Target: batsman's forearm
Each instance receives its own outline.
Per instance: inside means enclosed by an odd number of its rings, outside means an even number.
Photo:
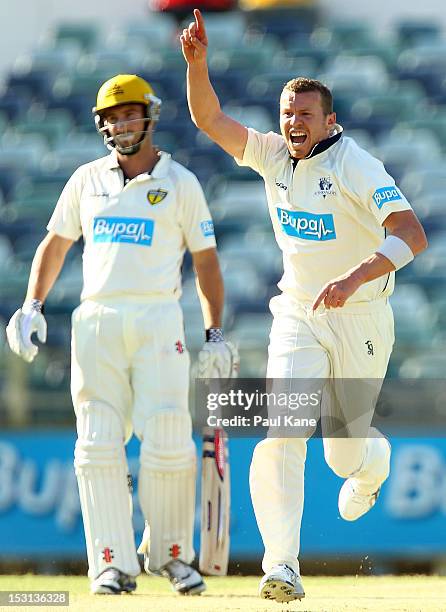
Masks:
[[[25,300],[38,299],[43,303],[58,277],[65,259],[66,253],[50,245],[44,240],[37,249],[32,263],[27,292]]]
[[[196,284],[197,291],[201,306],[205,329],[213,328],[222,326],[222,316],[224,304],[224,287],[219,265],[210,267],[207,271],[202,268],[199,272],[197,269]]]
[[[200,301],[204,321],[205,329],[213,328],[222,326],[222,317],[224,301],[224,296],[223,281],[216,279],[210,282],[206,279],[200,278],[197,276],[196,281],[197,291]]]
[[[218,98],[210,82],[207,63],[196,65],[188,65],[187,72],[187,98],[192,120],[198,128],[206,132],[216,116],[220,113],[221,109]]]

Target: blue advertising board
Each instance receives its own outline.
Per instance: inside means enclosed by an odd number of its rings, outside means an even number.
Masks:
[[[321,440],[311,440],[309,444],[305,482],[305,505],[302,533],[302,556],[309,558],[370,554],[395,557],[428,558],[446,553],[446,537],[444,527],[446,508],[446,439],[422,438],[393,438],[392,471],[375,508],[356,523],[347,523],[340,518],[337,508],[337,497],[342,480],[334,475],[324,462]],[[8,432],[0,436],[0,547],[4,559],[9,557],[28,559],[43,557],[79,559],[85,558],[85,547],[76,481],[72,464],[75,437],[73,431]],[[262,544],[255,520],[248,489],[249,463],[256,440],[247,438],[230,440],[232,502],[231,515],[231,560],[262,559]],[[137,479],[139,443],[134,438],[127,447],[131,473]],[[135,491],[134,498],[134,525],[138,544],[143,528],[143,520]],[[200,511],[197,507],[195,542],[198,551]],[[200,440],[196,437],[197,446],[200,450]]]

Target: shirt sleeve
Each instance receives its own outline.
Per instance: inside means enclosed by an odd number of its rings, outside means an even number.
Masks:
[[[191,252],[195,252],[211,248],[216,246],[213,221],[201,186],[198,180],[194,174],[189,172],[181,177],[181,184],[179,192],[179,221],[183,231],[187,248]]]
[[[411,210],[411,206],[401,191],[396,185],[394,179],[385,169],[383,163],[356,145],[344,159],[343,175],[345,179],[345,187],[350,192],[360,204],[371,212],[381,225],[391,213],[396,212]]]
[[[68,181],[61,194],[47,226],[47,230],[55,232],[59,236],[75,241],[81,236],[82,232],[80,216],[80,202],[83,185],[82,172],[80,167],[74,173]]]
[[[242,159],[234,158],[236,162],[239,166],[247,166],[251,168],[262,176],[265,174],[265,169],[269,166],[268,161],[275,152],[283,148],[283,138],[274,132],[270,132],[266,134],[258,132],[252,128],[248,128],[248,137],[244,152]]]

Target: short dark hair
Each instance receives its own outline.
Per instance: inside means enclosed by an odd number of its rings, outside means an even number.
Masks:
[[[283,91],[289,91],[299,93],[318,91],[321,96],[322,108],[325,115],[327,115],[333,112],[333,99],[331,91],[328,87],[318,80],[305,77],[297,77],[287,82],[284,86]]]

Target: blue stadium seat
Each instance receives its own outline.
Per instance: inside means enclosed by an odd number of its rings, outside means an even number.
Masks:
[[[46,140],[42,135],[36,134],[31,134],[23,135],[15,133],[10,129],[0,138],[0,167],[7,165],[14,167],[22,171],[27,171],[39,167],[42,157],[48,152],[48,145]]]
[[[398,63],[394,71],[395,77],[400,81],[416,81],[422,86],[426,95],[434,97],[440,95],[442,91],[441,85],[444,78],[444,68],[431,65],[419,65],[398,67]]]
[[[342,54],[335,56],[326,64],[321,78],[328,86],[341,90],[361,92],[364,95],[377,95],[381,93],[385,95],[389,87],[389,76],[384,62],[377,57],[373,56],[360,56]]]
[[[398,59],[397,65],[399,69],[414,69],[424,67],[435,68],[439,70],[445,69],[446,61],[446,42],[442,39],[425,42],[415,47],[402,51]]]
[[[241,236],[238,235],[223,237],[219,245],[219,251],[222,265],[225,270],[229,270],[237,268],[237,262],[244,262],[257,271],[258,275],[263,278],[264,283],[269,284],[277,281],[283,267],[282,260],[282,254],[275,241],[273,231],[269,224],[263,225],[259,223],[254,225]],[[263,211],[258,211],[257,214],[260,219]],[[265,219],[267,219],[267,214],[265,213]],[[256,219],[255,215],[250,217]]]
[[[443,281],[446,280],[446,269],[444,265],[444,262],[446,258],[446,234],[438,234],[435,238],[430,241],[428,249],[417,257],[411,266],[413,271],[417,276],[417,280],[421,281],[423,278],[425,282],[439,280]]]
[[[82,49],[86,51],[93,49],[99,40],[100,36],[99,28],[96,23],[84,21],[78,22],[68,21],[66,22],[57,24],[53,31],[48,34],[48,39],[53,42],[55,46],[62,46],[67,42],[76,44]]]
[[[10,120],[17,120],[24,116],[33,101],[29,96],[27,90],[13,90],[9,89],[0,95],[0,112]]]
[[[268,10],[250,10],[247,14],[249,21],[249,27],[273,36],[280,41],[285,41],[290,37],[299,33],[311,33],[318,22],[319,15],[317,6],[300,7],[298,6],[288,7],[269,7]]]
[[[429,302],[425,292],[421,287],[415,284],[403,284],[401,283],[396,285],[395,291],[390,300],[394,312],[395,322],[395,333],[399,347],[413,346],[419,349],[430,346],[433,337],[436,331],[436,323],[437,319],[435,310]],[[418,314],[414,318],[414,312]]]
[[[400,367],[399,372],[399,377],[405,379],[422,379],[426,380],[433,379],[443,379],[446,368],[446,355],[443,348],[442,350],[441,348],[434,351],[430,349],[416,355],[405,360]]]
[[[397,22],[395,29],[399,39],[400,43],[403,47],[413,47],[423,43],[433,41],[431,40],[441,38],[442,29],[440,23],[436,21],[426,21],[421,18]]]
[[[252,44],[248,44],[234,48],[211,48],[209,52],[209,66],[211,70],[220,72],[245,71],[251,75],[257,72],[266,71],[270,68],[272,61],[272,57],[279,52],[279,48],[270,38],[261,42],[257,41]]]
[[[80,57],[81,52],[78,46],[65,45],[65,46],[55,48],[49,47],[40,47],[30,52],[27,52],[19,56],[14,63],[14,68],[19,72],[43,72],[54,76],[74,70]]]
[[[6,269],[10,266],[13,259],[13,251],[11,243],[8,237],[4,235],[0,234],[0,272]]]
[[[245,15],[239,11],[235,11],[231,13],[215,14],[210,13],[206,14],[206,31],[209,39],[212,43],[212,47],[217,48],[233,49],[245,45],[245,39],[246,30]],[[189,21],[187,21],[184,27],[189,26]]]
[[[223,107],[223,111],[236,120],[247,127],[251,127],[261,132],[267,132],[273,130],[273,121],[269,112],[262,106],[260,104],[251,106],[243,106],[235,104],[228,104]]]
[[[48,146],[54,146],[61,142],[66,142],[70,132],[73,128],[73,120],[70,113],[63,109],[51,109],[38,113],[28,113],[26,117],[20,121],[16,122],[11,128],[15,133],[25,136],[29,134],[33,135],[37,134],[42,136],[46,139]]]
[[[99,80],[104,81],[118,74],[139,74],[142,64],[141,55],[136,48],[125,48],[121,50],[113,49],[96,49],[90,53],[82,55],[76,66],[76,70],[80,75],[85,74],[90,74],[100,75]]]
[[[435,136],[428,130],[412,130],[394,129],[389,134],[381,136],[378,140],[376,150],[379,158],[400,177],[402,174],[407,173],[409,169],[414,170],[427,158],[430,162],[441,159],[441,148],[439,143]]]
[[[12,197],[17,184],[24,177],[24,170],[22,166],[13,165],[12,160],[5,159],[2,163],[0,160],[0,190],[5,201]]]
[[[66,172],[72,173],[78,167],[95,159],[106,156],[108,152],[101,141],[98,135],[93,132],[91,135],[83,134],[73,134],[65,143],[61,143],[53,149],[42,158],[40,168],[47,171]]]
[[[338,44],[340,48],[347,50],[354,50],[366,46],[374,41],[374,33],[370,24],[365,20],[341,20],[337,21],[331,21],[329,27],[333,34],[334,39]]]
[[[419,170],[413,169],[405,175],[401,181],[400,185],[403,191],[407,195],[409,199],[418,199],[421,201],[426,198],[438,196],[442,197],[446,192],[446,169],[444,165],[441,167]],[[441,212],[440,209],[434,210],[426,208],[425,213],[436,212]],[[415,136],[420,132],[423,130],[415,130]],[[445,212],[443,206],[441,211]]]
[[[287,37],[284,44],[287,54],[297,59],[302,58],[308,58],[315,64],[318,69],[321,69],[326,61],[338,54],[339,48],[332,35],[326,28],[319,28],[311,32],[299,32]]]
[[[146,19],[131,22],[125,26],[123,34],[124,40],[115,37],[115,42],[123,43],[128,47],[133,47],[138,43],[144,45],[147,49],[156,50],[163,48],[172,48],[174,44],[177,33],[177,25],[173,16],[166,13],[157,13],[151,12]]]
[[[18,72],[10,73],[6,82],[7,90],[12,92],[18,90],[25,93],[30,100],[44,102],[50,94],[55,75],[43,70],[32,70],[28,72]]]

